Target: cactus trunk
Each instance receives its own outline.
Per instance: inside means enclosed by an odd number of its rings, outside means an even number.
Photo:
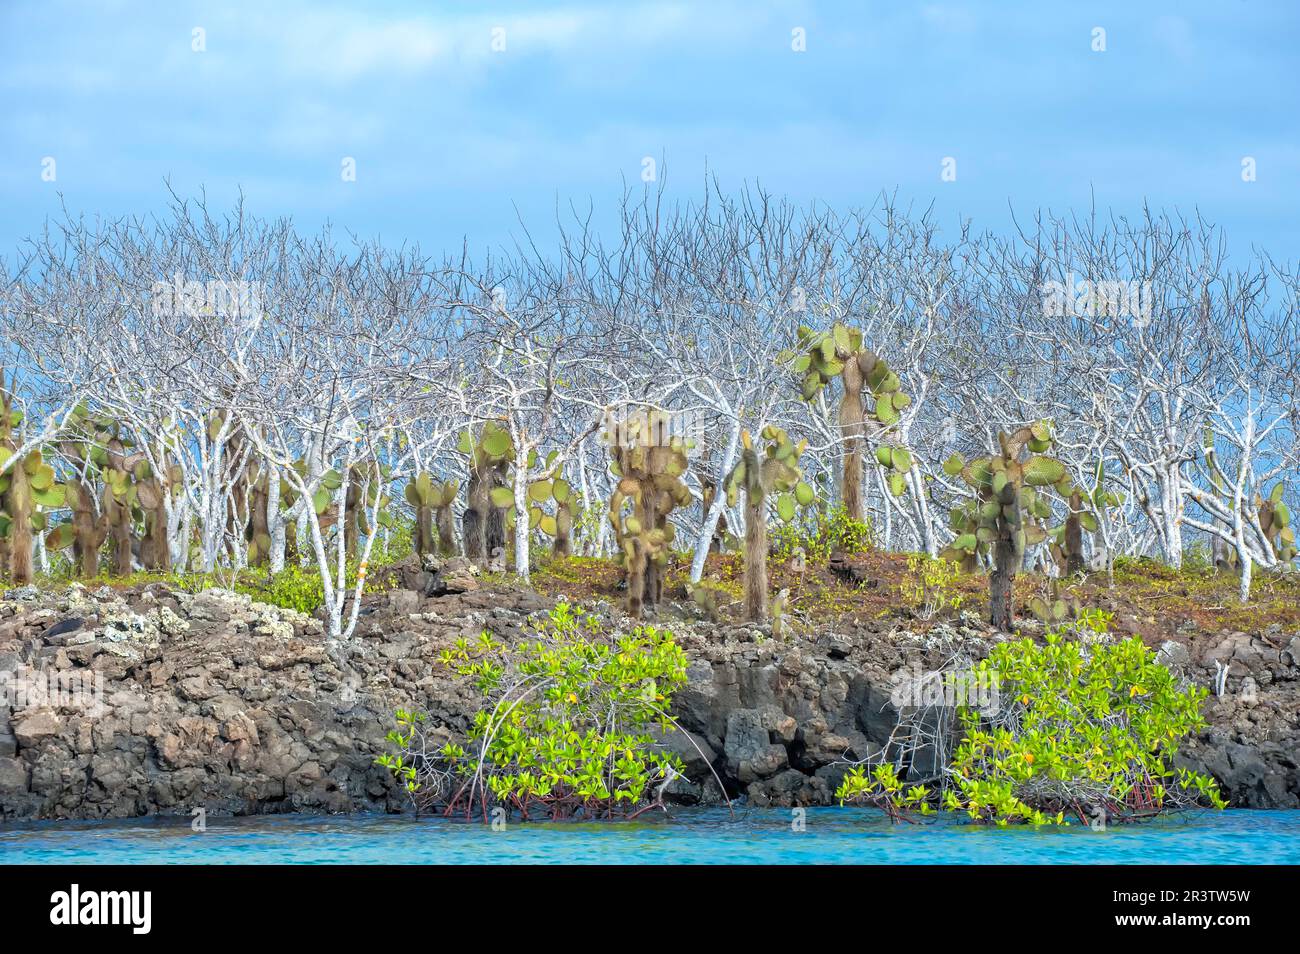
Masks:
[[[662,595],[662,563],[657,560],[647,560],[644,566],[642,592],[644,604],[652,609],[657,607]],[[665,520],[666,514],[661,515],[658,511],[658,494],[653,491],[643,493],[642,505],[638,516],[644,527],[658,528]]]
[[[10,580],[17,585],[24,585],[31,582],[34,574],[33,555],[33,540],[31,518],[33,507],[29,477],[21,461],[17,461],[10,471],[11,482],[8,494],[8,510],[12,519],[10,536],[9,571]]]
[[[479,467],[473,467],[469,478],[467,506],[462,519],[462,530],[466,557],[474,561],[482,561],[487,557],[486,542],[486,532],[487,516],[490,509],[488,480]]]
[[[707,515],[711,515],[714,502],[718,495],[717,483],[714,479],[701,479],[701,489],[702,497],[701,510]],[[719,553],[723,552],[725,541],[724,529],[720,521],[715,520],[711,536],[705,553]],[[701,571],[704,566],[701,561]],[[694,575],[694,566],[691,573]]]
[[[1013,589],[1015,579],[1022,568],[1025,550],[1025,533],[1017,481],[1008,480],[1000,491],[994,490],[993,498],[1000,506],[997,518],[997,541],[994,551],[994,566],[990,581],[990,623],[999,632],[1011,633],[1014,620]],[[1003,434],[1004,460],[1015,461],[1018,453],[1007,449],[1008,443]]]
[[[639,619],[646,610],[654,610],[662,597],[663,581],[675,533],[668,516],[674,508],[685,506],[691,501],[690,491],[681,479],[688,467],[685,441],[675,436],[663,441],[666,431],[661,411],[646,408],[628,420],[615,422],[605,433],[614,461],[613,469],[619,478],[610,501],[609,521],[623,553],[627,580],[629,615]],[[630,501],[631,514],[623,515],[623,507]]]
[[[485,526],[486,556],[491,557],[499,550],[504,553],[506,540],[506,508],[489,506]],[[506,462],[502,463],[491,468],[490,475],[490,487],[508,487]]]
[[[490,495],[493,488],[507,486],[504,461],[499,467],[487,460],[471,467],[468,491],[468,504],[462,520],[462,526],[466,555],[469,559],[482,561],[488,559],[497,548],[504,548],[506,535],[505,520],[505,510],[492,504]]]
[[[761,457],[748,431],[741,432],[743,451],[737,465],[727,476],[725,485],[728,504],[735,506],[741,488],[745,495],[744,511],[745,529],[744,564],[744,618],[755,623],[766,620],[769,614],[767,559],[768,554],[767,523],[770,497],[775,496],[776,512],[780,519],[787,522],[794,517],[797,507],[810,505],[814,498],[813,490],[803,483],[797,463],[806,443],[793,444],[784,430],[773,425],[763,427],[761,436],[767,443],[765,454]]]
[[[445,556],[455,555],[454,519],[451,504],[449,503],[435,509],[435,522],[438,538],[439,552]]]
[[[113,573],[118,576],[128,576],[133,570],[133,545],[131,516],[129,506],[114,499],[110,489],[106,494],[105,511],[109,524],[109,532],[112,542]]]
[[[102,517],[97,517],[93,505],[92,489],[83,481],[77,481],[73,495],[72,517],[73,539],[73,554],[82,578],[91,579],[99,574],[99,550],[106,535],[106,523]]]
[[[161,505],[145,514],[145,534],[141,546],[141,561],[145,569],[168,574],[171,569],[170,550],[167,533],[167,514]],[[259,554],[258,562],[265,562],[265,554]]]
[[[638,538],[628,542],[628,556],[627,569],[628,615],[637,620],[643,619],[645,613],[647,573],[650,563],[645,545]]]
[[[764,495],[751,489],[746,492],[745,519],[746,532],[744,558],[744,611],[746,620],[757,622],[764,620],[768,617],[767,539],[766,502]]]
[[[350,474],[345,501],[343,524],[344,541],[345,551],[349,559],[353,559],[356,553],[360,531],[359,524],[359,510],[361,506],[360,488],[356,474]]]
[[[251,543],[248,562],[252,566],[266,566],[270,563],[272,543],[272,537],[269,520],[269,495],[270,477],[263,475],[253,486],[250,496],[249,509],[249,529],[248,536]],[[164,528],[160,542],[163,551],[167,551],[165,530],[166,524],[166,515],[161,503],[154,509],[155,517],[151,525],[147,527],[147,532],[151,533],[155,525],[160,524]],[[161,555],[155,552],[150,555],[155,561]],[[146,568],[150,564],[146,560]]]
[[[862,393],[864,379],[856,359],[845,362],[842,376],[843,390],[839,411],[839,422],[844,441],[843,446],[843,463],[841,491],[848,517],[861,523],[865,518],[862,491],[862,437],[865,415]]]
[[[553,546],[553,553],[558,556],[569,556],[571,552],[570,538],[572,529],[572,511],[571,506],[567,500],[557,504],[556,517],[556,534]]]
[[[415,522],[413,536],[413,549],[416,555],[432,554],[437,552],[434,539],[433,520],[433,508],[426,505],[420,505],[415,508]]]
[[[1015,533],[1020,523],[1018,508],[1013,517],[1007,520],[1009,533],[1001,534],[994,550],[994,565],[990,580],[990,623],[998,632],[1011,633],[1014,621],[1013,588],[1015,579],[1023,564],[1023,548],[1017,549]]]
[[[1070,511],[1064,525],[1063,537],[1065,556],[1065,574],[1070,575],[1084,572],[1085,566],[1083,551],[1083,541],[1082,510],[1083,504],[1082,495],[1077,491],[1069,497]]]

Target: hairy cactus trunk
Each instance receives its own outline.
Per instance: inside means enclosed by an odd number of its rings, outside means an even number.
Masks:
[[[415,522],[413,536],[413,549],[416,555],[432,554],[437,552],[434,538],[433,521],[433,508],[426,505],[421,505],[415,508]]]
[[[467,506],[462,519],[462,530],[466,557],[473,561],[482,561],[487,557],[486,544],[486,532],[487,516],[490,506],[488,497],[489,485],[485,475],[481,474],[475,469],[469,478]]]
[[[839,422],[844,441],[843,446],[843,473],[841,489],[848,517],[861,523],[865,518],[862,494],[862,437],[865,415],[862,393],[864,379],[856,359],[845,362],[842,378],[843,390],[839,411]]]
[[[438,538],[439,552],[445,556],[454,555],[456,550],[454,530],[454,519],[451,505],[449,504],[436,508],[435,517],[435,522]]]
[[[662,579],[663,569],[659,561],[646,559],[643,567],[641,591],[644,605],[652,609],[656,608],[661,600],[663,585]],[[658,527],[661,519],[658,504],[658,494],[653,491],[643,493],[639,516],[643,527]],[[632,614],[637,618],[641,618],[639,614]]]
[[[103,495],[103,512],[108,524],[108,535],[112,541],[113,571],[116,576],[129,576],[134,566],[134,534],[131,498],[134,490],[131,471],[128,467],[124,445],[119,437],[113,437],[107,444],[107,465],[104,474],[106,479]]]
[[[93,503],[93,490],[83,481],[77,481],[72,496],[73,555],[82,578],[89,579],[99,575],[99,550],[107,533],[104,518],[97,518]]]
[[[628,591],[628,613],[639,619],[645,610],[655,608],[662,598],[664,576],[670,557],[675,530],[668,517],[674,508],[686,506],[691,500],[691,493],[682,480],[688,466],[685,441],[674,435],[665,442],[666,431],[662,412],[649,409],[607,429],[605,437],[611,445],[615,471],[619,476],[609,507],[609,520],[623,554]],[[623,505],[632,503],[631,514],[624,516]]]
[[[1220,570],[1232,569],[1236,561],[1235,554],[1228,542],[1217,535],[1211,535],[1210,540],[1213,566]],[[1230,531],[1229,524],[1220,517],[1216,517],[1213,522],[1215,527],[1226,533]]]
[[[1015,555],[1013,545],[1006,541],[999,541],[995,550],[995,563],[990,579],[990,623],[998,632],[1011,633],[1014,619],[1012,596],[1014,580],[1019,570],[1018,559]]]
[[[301,563],[302,559],[298,541],[298,524],[289,524],[286,528],[284,542],[284,565],[297,565]]]
[[[168,529],[168,506],[170,491],[169,481],[153,473],[138,482],[136,488],[137,501],[144,513],[144,534],[140,547],[141,563],[146,570],[169,573],[172,565]],[[270,540],[266,530],[265,489],[259,493],[257,488],[266,486],[263,481],[255,487],[251,495],[252,525],[252,539],[257,541],[263,562],[268,553]],[[259,509],[262,517],[261,523],[256,522]]]
[[[264,477],[255,483],[250,494],[249,511],[249,529],[248,536],[253,545],[250,549],[249,564],[253,566],[269,566],[273,541],[269,518],[269,477]],[[165,512],[160,505],[155,511],[162,518],[154,523],[160,523],[163,528],[162,538],[160,542],[163,552],[167,550],[165,529],[166,525]]]
[[[651,564],[645,547],[640,540],[634,539],[628,542],[627,582],[628,600],[628,615],[637,620],[644,618],[647,586],[647,572]]]
[[[1064,570],[1067,575],[1071,575],[1084,572],[1086,568],[1083,551],[1083,530],[1081,513],[1083,505],[1082,495],[1076,491],[1069,499],[1070,511],[1064,525],[1063,536],[1064,549],[1066,558]]]
[[[165,510],[160,506],[147,512],[145,516],[145,532],[141,547],[141,561],[146,570],[167,573],[171,570],[170,550],[167,532],[167,516]],[[265,562],[265,553],[258,553],[258,562]]]
[[[490,495],[493,488],[507,486],[506,475],[506,464],[497,467],[489,462],[471,468],[468,490],[468,503],[462,522],[466,556],[472,560],[483,561],[490,557],[497,548],[504,548],[506,536],[505,509],[493,506]]]
[[[768,617],[767,540],[766,505],[765,496],[750,489],[746,492],[745,519],[746,530],[744,558],[744,611],[746,620],[757,622],[764,620]]]
[[[767,531],[768,507],[774,497],[778,516],[784,523],[793,520],[797,507],[810,505],[814,498],[813,490],[804,483],[797,462],[807,443],[793,444],[784,430],[774,425],[766,425],[759,436],[768,443],[762,456],[748,431],[742,431],[743,452],[735,468],[728,474],[725,483],[728,504],[735,506],[742,488],[745,496],[744,507],[745,534],[744,557],[744,618],[755,623],[766,620],[769,614],[767,560],[768,554]]]
[[[990,623],[998,632],[1011,633],[1014,621],[1013,590],[1014,580],[1022,568],[1024,556],[1024,532],[1020,508],[1016,503],[1017,496],[1015,484],[1008,483],[998,498],[1002,505],[1002,512],[998,519],[1001,527],[994,553],[994,566],[990,579]]]
[[[349,559],[355,558],[359,536],[359,509],[361,505],[361,491],[356,474],[351,474],[346,494],[343,521],[343,527],[345,551]]]
[[[557,504],[555,520],[556,524],[556,534],[553,546],[553,553],[558,556],[569,556],[571,552],[572,510],[570,503],[566,500]]]
[[[499,549],[504,553],[507,535],[505,508],[490,506],[490,500],[486,524],[486,553],[490,557]],[[493,466],[489,471],[490,487],[505,487],[509,485],[507,478],[508,463],[504,461]]]
[[[21,460],[14,463],[9,472],[11,480],[8,496],[8,508],[11,519],[9,566],[9,578],[15,585],[24,585],[31,582],[34,574],[33,555],[33,541],[31,519],[33,506],[29,478]]]
[[[712,511],[714,501],[718,495],[717,481],[711,479],[701,479],[702,511],[707,515]],[[725,534],[721,521],[716,521],[706,552],[711,553],[720,553],[724,550]]]
[[[113,496],[112,491],[108,490],[105,496],[105,513],[108,519],[110,536],[113,544],[112,549],[113,571],[116,576],[128,576],[132,571],[134,558],[131,516],[129,506],[116,500]]]

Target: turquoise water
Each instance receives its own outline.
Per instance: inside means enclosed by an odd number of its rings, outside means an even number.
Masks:
[[[402,864],[691,864],[999,863],[1300,864],[1300,811],[1244,811],[1206,812],[1100,832],[1075,826],[1064,830],[990,829],[947,820],[924,826],[894,825],[872,810],[825,808],[806,810],[804,831],[793,831],[791,810],[738,810],[733,820],[724,809],[685,809],[632,822],[511,823],[498,832],[481,823],[396,816],[268,816],[208,820],[207,832],[191,832],[189,819],[147,819],[106,822],[37,822],[0,826],[0,863],[213,864],[303,863]]]

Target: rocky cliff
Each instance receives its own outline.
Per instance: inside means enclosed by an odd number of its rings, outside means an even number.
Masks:
[[[480,701],[472,688],[444,673],[436,656],[458,638],[489,629],[504,641],[523,637],[531,613],[546,610],[549,601],[528,591],[479,588],[472,577],[415,573],[397,577],[397,589],[367,599],[356,635],[335,647],[326,644],[319,621],[216,589],[190,595],[157,583],[131,590],[11,591],[0,605],[0,709],[0,816],[92,819],[150,814],[391,811],[408,807],[385,771],[374,766],[397,707],[419,710],[451,734],[463,730]],[[717,801],[710,764],[732,794],[761,805],[828,804],[846,759],[865,757],[885,743],[896,720],[891,695],[899,669],[936,666],[957,647],[978,657],[994,637],[969,619],[913,634],[901,620],[876,620],[800,637],[774,638],[765,630],[685,618],[668,622],[690,657],[690,686],[677,696],[676,713],[693,738],[672,737],[694,780],[677,792],[682,801]],[[1226,665],[1224,693],[1207,701],[1208,729],[1187,747],[1186,762],[1215,774],[1235,807],[1300,807],[1300,635],[1272,632],[1193,634],[1163,644],[1165,662],[1193,681],[1208,686]],[[74,692],[40,697],[31,688],[50,673],[76,674]]]

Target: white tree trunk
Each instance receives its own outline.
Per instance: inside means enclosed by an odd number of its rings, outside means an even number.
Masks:
[[[1163,526],[1163,540],[1166,558],[1170,566],[1181,569],[1183,557],[1183,545],[1181,519],[1182,499],[1179,468],[1175,465],[1167,469],[1160,482],[1161,499],[1161,514]]]
[[[530,448],[523,448],[516,453],[516,465],[513,476],[513,488],[515,511],[515,571],[517,576],[526,582],[530,579],[529,540],[530,531],[527,500],[528,478],[526,462]]]
[[[268,558],[269,571],[273,574],[281,573],[284,568],[287,537],[286,529],[287,515],[281,512],[280,502],[281,494],[281,480],[278,469],[267,463],[267,521],[271,543]]]
[[[910,485],[912,500],[921,534],[923,547],[926,554],[932,558],[937,557],[939,550],[938,543],[932,522],[928,499],[925,492],[925,484],[921,477],[919,469],[914,465],[908,472],[907,479]]]
[[[700,583],[718,520],[725,508],[725,495],[723,491],[723,481],[734,465],[741,431],[740,420],[736,419],[733,423],[726,450],[720,462],[719,469],[715,475],[716,485],[715,494],[696,539],[691,568],[690,578],[692,583]]]

